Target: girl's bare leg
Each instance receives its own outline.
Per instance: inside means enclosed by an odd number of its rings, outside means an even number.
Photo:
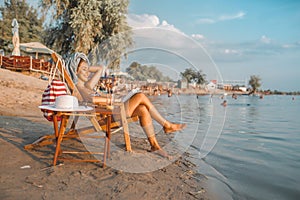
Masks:
[[[164,129],[165,133],[170,133],[181,130],[181,129],[185,128],[186,125],[184,124],[175,124],[168,121],[163,117],[160,114],[155,107],[148,98],[147,96],[142,93],[138,93],[132,97],[128,101],[127,107],[127,111],[129,116],[132,116],[136,108],[140,105],[144,105],[150,114],[153,119],[155,120],[164,127]]]
[[[148,138],[148,140],[151,146],[151,151],[154,151],[160,155],[164,157],[165,157],[169,158],[168,154],[160,147],[157,141],[155,134],[154,126],[153,125],[151,116],[148,110],[144,105],[141,105],[137,107],[132,116],[138,116],[139,118],[140,124],[146,134]]]

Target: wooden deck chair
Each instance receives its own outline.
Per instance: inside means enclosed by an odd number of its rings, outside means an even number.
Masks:
[[[53,165],[55,166],[58,160],[64,160],[84,162],[102,162],[98,159],[85,158],[75,159],[80,155],[103,154],[103,168],[106,164],[106,158],[108,154],[109,148],[109,142],[111,130],[110,128],[111,116],[110,112],[101,111],[102,114],[107,114],[108,118],[104,132],[107,134],[101,135],[87,135],[85,134],[98,132],[103,130],[97,120],[97,115],[101,113],[91,112],[87,110],[82,111],[53,111],[53,118],[54,134],[44,136],[39,139],[33,143],[25,146],[24,149],[31,149],[38,146],[44,146],[49,144],[56,143],[54,156],[53,161]],[[70,148],[75,150],[70,151],[62,150],[61,145],[63,140],[81,137],[78,133],[82,131],[83,137],[94,138],[104,138],[103,151],[92,152],[72,147]],[[88,128],[88,131],[84,130],[74,129],[79,117],[87,117],[91,123],[91,127]],[[69,90],[74,97],[75,95],[78,99],[82,99],[76,87],[72,82],[68,74],[64,74],[68,84]],[[61,74],[65,72],[62,60],[57,57],[57,64],[56,66]],[[70,129],[68,130],[66,129],[70,116],[74,116],[74,120]],[[76,154],[71,158],[61,157],[62,154]],[[58,119],[60,119],[60,127],[59,124]]]
[[[114,104],[115,109],[112,111],[99,107],[96,104],[95,110],[99,115],[102,114],[102,117],[106,115],[110,116],[113,115],[115,116],[120,115],[119,121],[113,121],[110,125],[110,129],[121,127],[123,130],[124,135],[125,147],[126,151],[130,152],[132,151],[129,133],[128,123],[135,121],[138,121],[138,117],[131,118],[127,118],[126,115],[124,103],[119,102]],[[58,54],[52,53],[51,55],[54,62],[57,63],[57,66],[60,73],[63,74],[64,78],[69,90],[72,95],[77,97],[79,101],[82,101],[83,99],[74,83],[68,73],[64,67],[64,63]],[[52,142],[58,136],[52,135],[47,135],[40,138],[31,144],[25,146],[24,149],[31,149],[39,146],[43,146],[54,143]],[[77,123],[78,117],[75,117],[69,132],[66,134],[75,134],[75,124]],[[101,123],[100,126],[102,130],[107,130],[107,123]],[[81,131],[85,131],[85,133],[89,133],[92,129],[88,130],[79,130]],[[100,118],[103,120],[106,118]],[[54,130],[57,132],[59,130]],[[109,151],[109,145],[108,148]]]
[[[115,102],[114,104],[114,108],[112,112],[112,116],[116,116],[120,115],[119,120],[115,120],[110,124],[110,128],[112,129],[121,127],[123,130],[125,145],[125,147],[126,151],[130,152],[132,151],[129,132],[128,123],[136,121],[138,121],[138,117],[126,118],[125,106],[123,102]],[[67,84],[71,94],[77,97],[79,101],[82,101],[83,99],[74,83],[66,70],[63,66],[63,64],[64,64],[60,58],[56,53],[52,53],[51,55],[54,62],[57,62],[59,71],[64,74],[63,75],[66,83]],[[103,113],[108,113],[109,111],[101,106],[95,105],[95,111],[100,114]],[[101,124],[101,128],[106,131],[106,123],[102,123],[104,124]]]

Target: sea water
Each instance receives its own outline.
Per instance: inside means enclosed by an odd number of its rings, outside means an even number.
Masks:
[[[154,102],[161,102],[157,105],[167,109],[161,111],[169,118],[174,121],[180,120],[188,125],[184,131],[187,131],[194,135],[193,140],[188,142],[189,147],[187,150],[191,155],[193,162],[197,164],[198,171],[207,176],[210,187],[216,199],[238,199],[271,200],[300,199],[300,96],[282,96],[272,95],[266,96],[262,99],[256,96],[240,96],[236,99],[231,98],[231,96],[224,96],[229,104],[225,107],[220,105],[224,99],[217,95],[211,97],[210,95],[201,96],[191,95],[175,95],[170,98],[163,96],[157,98]],[[177,115],[171,114],[175,112]]]

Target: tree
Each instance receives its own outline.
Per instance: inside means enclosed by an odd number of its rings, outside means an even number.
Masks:
[[[191,69],[193,68],[188,68],[187,70],[186,68],[184,72],[181,72],[181,76],[185,78],[188,82],[189,83],[191,83],[192,82],[195,75],[195,70]]]
[[[47,45],[54,49],[59,53],[66,56],[69,54],[77,51],[92,55],[90,58],[94,64],[100,61],[104,61],[110,68],[114,69],[119,68],[120,58],[125,55],[126,49],[132,45],[131,32],[131,28],[127,25],[126,17],[129,0],[99,0],[95,1],[85,0],[43,0],[43,7],[47,10],[55,5],[55,14],[53,18],[54,20],[48,28],[47,26],[47,34],[45,37],[45,41]]]
[[[251,86],[252,90],[250,93],[250,94],[255,93],[257,89],[261,86],[261,79],[260,77],[256,75],[252,75],[251,77],[250,75],[249,85]]]
[[[141,81],[145,81],[148,79],[155,79],[156,81],[163,82],[171,82],[172,80],[168,77],[163,75],[161,71],[160,71],[154,66],[150,66],[142,65],[137,62],[133,62],[127,69],[126,67],[126,72],[130,75],[137,80]]]
[[[206,83],[207,82],[205,78],[207,76],[201,72],[203,71],[198,71],[197,70],[196,75],[194,79],[196,83],[196,84],[200,85]]]
[[[12,44],[12,21],[15,17],[17,19],[19,26],[19,33],[20,43],[24,43],[36,41],[42,41],[41,33],[43,33],[43,29],[44,17],[38,17],[38,12],[35,8],[31,7],[27,4],[25,0],[5,0],[4,5],[0,7],[0,28],[1,26],[0,33],[1,37],[0,38],[0,48],[4,49],[7,52],[13,51],[9,47],[10,44]]]
[[[203,71],[199,70],[197,71],[192,68],[188,68],[183,72],[181,72],[181,76],[187,79],[188,83],[192,83],[193,82],[199,85],[206,83],[206,78],[205,80],[206,75],[201,72]]]

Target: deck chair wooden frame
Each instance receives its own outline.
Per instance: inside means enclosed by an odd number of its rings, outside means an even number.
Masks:
[[[116,121],[112,123],[111,122],[110,128],[121,127],[123,128],[124,139],[125,143],[125,147],[126,151],[131,152],[132,152],[131,144],[130,139],[128,123],[139,120],[138,119],[138,117],[128,118],[126,117],[125,106],[123,102],[114,103],[114,107],[118,107],[120,108],[115,110],[120,113],[112,112],[111,115],[115,115],[119,113],[121,121]],[[76,86],[66,70],[63,66],[62,60],[59,57],[56,53],[52,53],[51,56],[54,62],[57,62],[58,69],[63,75],[66,83],[72,95],[77,97],[79,101],[83,101],[83,99]],[[97,105],[95,105],[95,111],[100,114],[103,113],[108,113],[109,111],[108,109],[100,108],[102,107],[97,107]],[[106,130],[106,124],[102,124],[104,125],[101,125],[101,128]]]
[[[103,167],[107,166],[106,165],[106,157],[108,156],[111,130],[110,128],[112,111],[108,111],[106,112],[102,110],[96,112],[84,111],[80,112],[54,111],[53,114],[53,120],[54,134],[44,136],[40,139],[31,144],[25,146],[25,149],[29,149],[33,148],[37,146],[42,146],[54,143],[56,143],[54,156],[53,159],[53,166],[55,166],[58,160],[65,160],[79,162],[102,162],[98,159],[92,159],[82,158],[78,159],[72,158],[68,158],[61,156],[64,154],[74,154],[78,155],[97,154],[103,154]],[[104,138],[103,152],[92,152],[80,149],[75,151],[68,151],[62,150],[61,145],[64,139],[65,140],[79,137],[79,132],[82,136],[83,133],[86,138],[85,134],[97,132],[103,130],[106,134],[102,136],[97,136],[97,138]],[[62,77],[66,82],[70,93],[78,98],[82,100],[82,98],[76,87],[66,72],[61,59],[55,54],[53,54],[56,62],[56,66],[61,74],[63,73]],[[86,130],[75,129],[77,121],[79,117],[87,117],[92,124],[88,131]],[[101,128],[101,127],[97,120],[97,114],[106,114],[107,118],[105,126],[105,129]],[[75,116],[71,126],[69,130],[66,129],[70,116]],[[59,126],[58,117],[61,119]],[[95,136],[91,136],[89,137],[95,138]]]
[[[119,107],[118,111],[120,116],[121,121],[110,122],[108,127],[107,123],[100,125],[101,129],[103,130],[107,130],[116,127],[121,127],[123,130],[124,135],[125,147],[126,151],[131,152],[133,152],[132,151],[129,132],[128,123],[139,120],[138,119],[138,117],[131,118],[127,118],[126,116],[125,107],[124,103],[120,102],[121,103],[115,103],[114,106]],[[82,101],[83,99],[76,86],[72,80],[68,73],[64,67],[64,64],[61,59],[59,55],[55,53],[52,53],[51,55],[54,62],[56,61],[59,72],[63,74],[64,78],[69,90],[72,95],[77,97],[79,101]],[[25,146],[24,148],[27,149],[31,149],[39,146],[43,146],[51,144],[56,140],[58,136],[54,134],[55,135],[47,135],[40,138],[31,144]],[[96,105],[95,109],[96,113],[101,114],[105,113],[104,114],[108,116],[106,117],[110,117],[114,114],[113,111],[101,108],[98,108]],[[74,134],[74,128],[76,123],[79,117],[75,117],[69,132],[65,135],[70,135],[72,139],[72,134]],[[55,134],[56,133],[60,132],[57,129],[58,125],[54,123]],[[110,148],[109,147],[109,142],[108,145],[108,153]],[[86,130],[84,130],[88,133],[90,131]]]

